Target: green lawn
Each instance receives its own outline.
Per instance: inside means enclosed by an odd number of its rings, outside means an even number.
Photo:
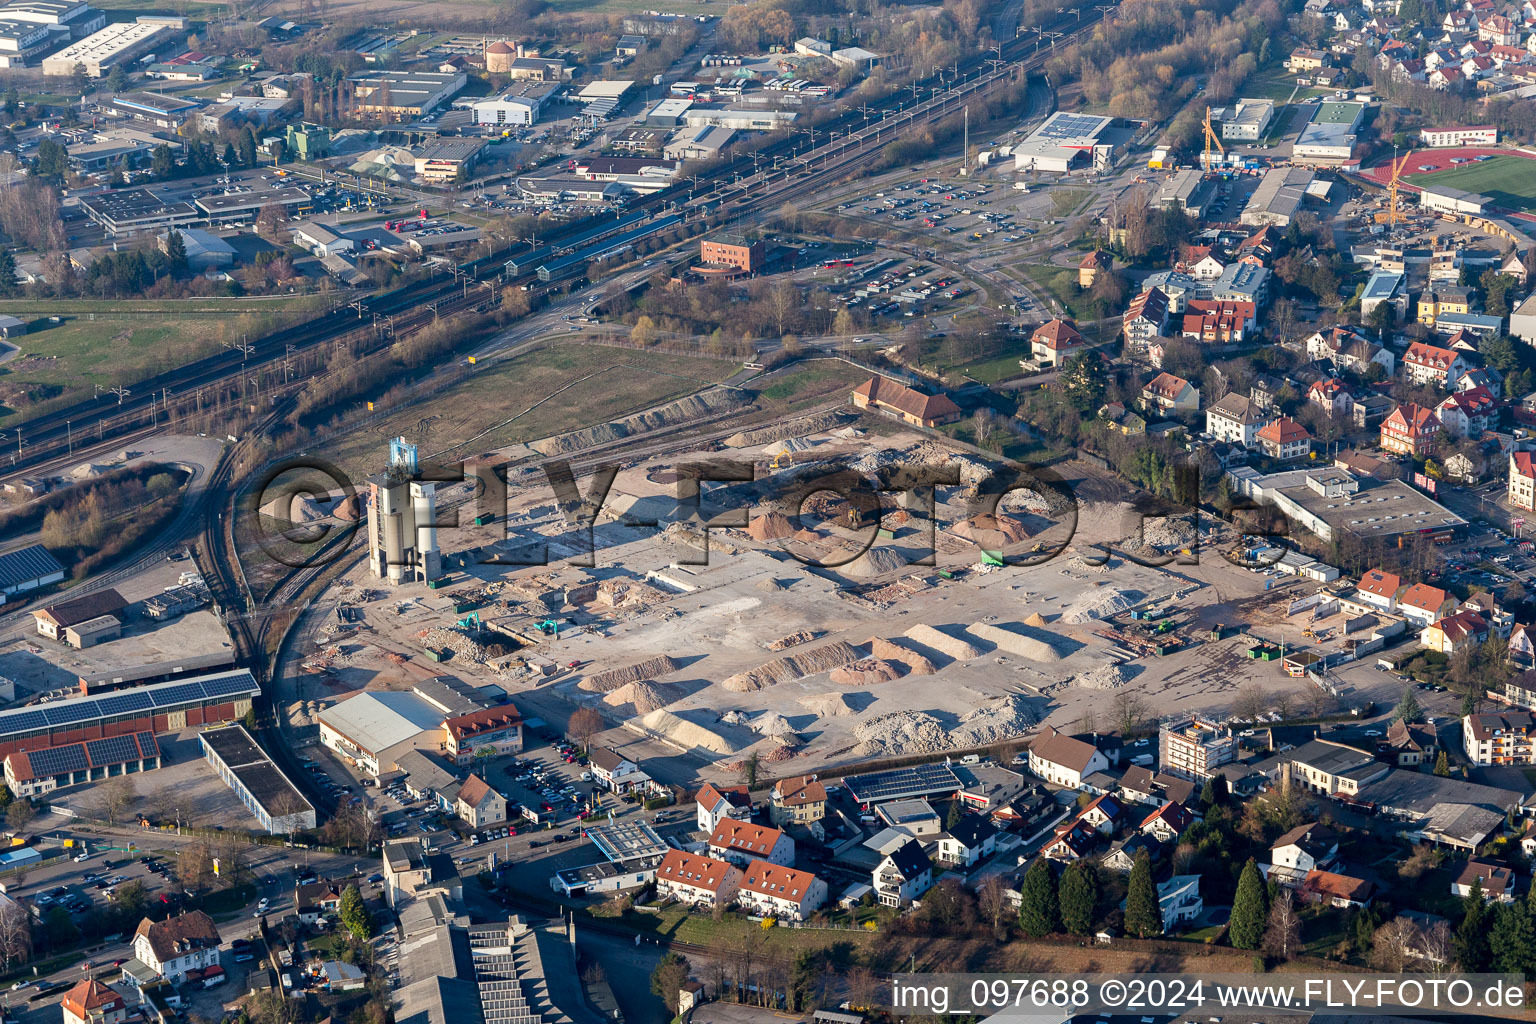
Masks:
[[[1005,351],[997,355],[983,360],[970,362],[960,366],[948,368],[964,373],[970,377],[989,385],[1018,375],[1022,372],[1018,361],[1030,355],[1031,351],[1028,341],[1024,340],[1008,346]]]
[[[1407,175],[1412,182],[1419,185],[1432,184],[1451,187],[1488,196],[1498,205],[1521,211],[1536,209],[1536,160],[1513,156],[1498,156],[1491,159],[1429,174]]]
[[[1070,215],[1075,209],[1081,205],[1090,194],[1088,190],[1079,188],[1071,188],[1051,187],[1049,194],[1053,205],[1053,215],[1057,217],[1064,217]]]
[[[869,378],[868,372],[860,370],[839,359],[815,359],[800,362],[784,370],[747,383],[746,387],[759,391],[759,406],[783,413],[789,413],[817,402],[833,392],[849,390]]]
[[[1088,294],[1077,286],[1077,272],[1075,268],[1057,266],[1050,264],[1025,264],[1021,268],[1030,279],[1046,289],[1059,301],[1072,317],[1081,320],[1090,319],[1086,301]]]

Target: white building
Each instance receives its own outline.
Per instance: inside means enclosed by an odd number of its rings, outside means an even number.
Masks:
[[[1536,763],[1536,719],[1530,711],[1510,711],[1470,714],[1463,719],[1464,749],[1470,762],[1478,767],[1499,764],[1527,765]]]
[[[1274,413],[1263,409],[1247,396],[1232,392],[1206,408],[1206,430],[1218,441],[1237,444],[1250,449],[1258,446],[1258,431],[1276,418]]]
[[[1091,744],[1076,739],[1048,725],[1045,731],[1031,744],[1029,755],[1030,772],[1052,784],[1073,788],[1080,788],[1085,777],[1109,769],[1108,761],[1104,754]]]
[[[1158,885],[1158,897],[1165,933],[1171,933],[1180,925],[1196,920],[1203,911],[1203,900],[1199,892],[1200,875],[1177,875]]]
[[[477,100],[471,106],[476,125],[529,126],[537,123],[544,108],[558,93],[562,86],[558,83],[525,80],[516,82],[499,96]]]
[[[215,923],[205,912],[198,910],[173,916],[158,922],[143,918],[135,932],[133,946],[135,958],[167,981],[180,985],[188,972],[219,965],[221,940]]]
[[[793,921],[805,921],[827,901],[827,885],[813,873],[755,859],[747,865],[742,876],[736,899],[738,905],[749,913]]]
[[[724,817],[717,825],[708,839],[708,852],[711,857],[738,864],[759,860],[782,866],[792,866],[795,858],[795,844],[792,838],[779,829]]]
[[[751,801],[745,787],[729,787],[723,790],[707,782],[699,791],[695,798],[697,827],[700,832],[712,833],[722,820],[729,818],[744,821],[751,820]]]
[[[1425,145],[1432,147],[1454,147],[1495,146],[1498,141],[1498,129],[1493,126],[1469,127],[1437,129],[1426,128],[1421,130],[1421,138]]]
[[[294,243],[308,250],[316,256],[322,258],[335,254],[355,251],[356,245],[353,239],[340,235],[330,227],[311,221],[294,226],[292,236]]]
[[[896,908],[908,905],[929,889],[933,883],[933,867],[931,859],[916,839],[909,839],[899,847],[887,853],[872,873],[872,884],[881,905]]]
[[[442,712],[413,693],[394,691],[363,692],[322,711],[317,717],[321,743],[372,776],[393,770],[396,757],[408,750],[441,751],[444,745]]]
[[[42,60],[42,71],[47,76],[71,76],[77,64],[83,66],[87,77],[100,78],[107,74],[111,67],[129,62],[176,33],[168,25],[151,20],[141,19],[135,22],[114,23]]]
[[[742,879],[742,870],[727,862],[678,850],[670,850],[664,857],[656,872],[657,893],[660,897],[674,899],[696,906],[711,908],[729,904],[734,900]]]

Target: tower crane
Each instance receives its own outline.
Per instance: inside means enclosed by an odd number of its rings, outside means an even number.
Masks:
[[[1400,173],[1411,155],[1411,151],[1404,155],[1400,161],[1396,157],[1395,152],[1391,167],[1391,172],[1388,187],[1389,204],[1388,219],[1389,230],[1395,228],[1401,219],[1399,204],[1399,191]]]
[[[1224,155],[1224,150],[1211,122],[1211,109],[1208,105],[1202,126],[1204,135],[1204,167],[1207,172],[1211,171],[1213,167],[1211,152],[1213,145],[1217,152]]]

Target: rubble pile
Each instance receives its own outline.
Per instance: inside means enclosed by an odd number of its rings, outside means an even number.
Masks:
[[[650,681],[641,681],[626,684],[606,694],[602,699],[604,704],[613,707],[632,706],[634,715],[644,715],[664,707],[675,700],[670,687]]]
[[[1125,611],[1145,599],[1146,595],[1139,590],[1131,589],[1121,590],[1111,587],[1107,587],[1095,593],[1086,595],[1066,609],[1062,620],[1068,623],[1079,624],[1110,617]]]
[[[754,692],[779,683],[785,683],[821,673],[859,660],[858,651],[844,641],[837,641],[802,653],[773,660],[746,671],[729,676],[720,685],[730,692]]]
[[[905,665],[910,675],[924,675],[934,673],[935,668],[931,661],[922,654],[887,639],[872,636],[867,642],[873,657]]]
[[[1086,689],[1107,690],[1116,688],[1128,681],[1131,675],[1123,664],[1110,662],[1096,667],[1074,678],[1073,684]]]
[[[802,629],[770,642],[767,646],[769,650],[778,651],[807,643],[822,635],[820,631]]]
[[[618,689],[625,684],[654,679],[677,671],[681,666],[669,656],[660,655],[632,665],[606,670],[587,676],[578,684],[578,688],[590,692],[607,693]]]
[[[443,628],[431,628],[419,635],[425,647],[432,649],[450,651],[456,656],[481,664],[489,657],[486,647],[460,630]]]
[[[853,750],[856,756],[867,757],[896,756],[910,754],[938,753],[952,748],[951,740],[941,724],[933,715],[921,711],[903,710],[870,719],[855,727],[854,734],[858,741]]]
[[[892,663],[876,658],[865,658],[851,664],[834,669],[830,674],[831,681],[839,684],[862,687],[892,681],[901,675]]]
[[[959,726],[950,734],[954,745],[961,747],[975,747],[1018,737],[1037,724],[1037,716],[1024,697],[1019,695],[1007,695],[987,702],[975,708],[963,717]]]
[[[848,695],[842,692],[830,692],[825,694],[803,696],[797,699],[797,703],[819,718],[847,717],[859,713],[850,701]]]

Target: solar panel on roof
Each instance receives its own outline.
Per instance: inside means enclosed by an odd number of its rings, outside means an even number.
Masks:
[[[82,744],[72,744],[65,746],[46,749],[27,753],[35,776],[52,776],[70,772],[84,771],[88,766],[85,749]]]
[[[154,692],[151,697],[156,707],[166,707],[204,699],[205,693],[202,683],[187,683],[162,691]]]
[[[77,704],[64,704],[42,709],[49,725],[55,727],[74,723],[98,717],[96,703],[89,701],[84,701]]]
[[[107,717],[139,711],[148,710],[153,706],[151,701],[147,695],[140,693],[110,696],[100,701],[97,705],[97,713],[103,717]]]
[[[36,710],[29,710],[6,715],[0,717],[0,730],[7,734],[26,732],[44,728],[48,725],[42,711]]]
[[[138,748],[132,735],[119,736],[87,741],[86,748],[90,762],[93,766],[118,764],[139,758]]]
[[[241,671],[201,681],[197,684],[202,687],[204,695],[208,698],[215,698],[249,693],[256,688],[253,677],[246,671]]]
[[[155,735],[151,732],[146,731],[135,734],[142,755],[146,758],[158,757],[160,753]]]

